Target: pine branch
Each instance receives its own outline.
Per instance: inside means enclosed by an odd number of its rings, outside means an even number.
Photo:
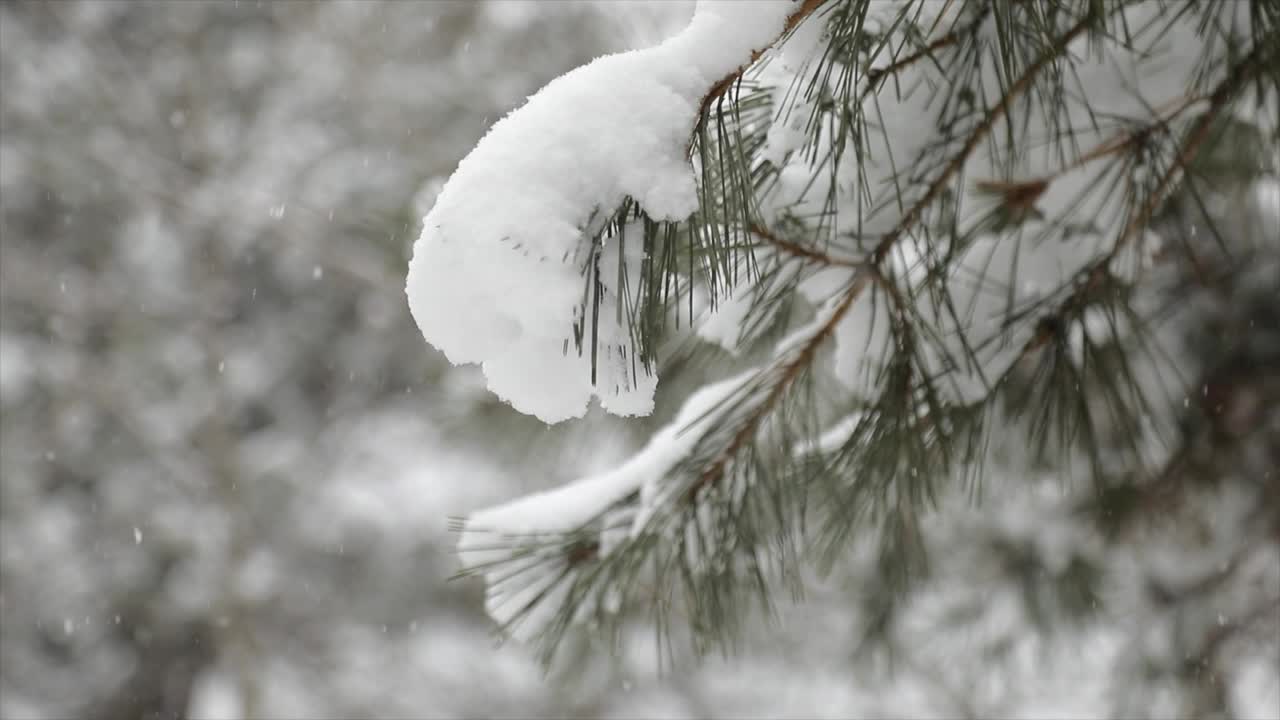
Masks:
[[[720,480],[727,466],[744,447],[755,438],[760,426],[776,407],[789,388],[811,364],[818,350],[831,335],[869,282],[870,277],[865,267],[860,269],[850,289],[842,297],[826,320],[800,345],[800,349],[788,360],[783,361],[778,367],[779,378],[771,385],[763,402],[755,406],[742,421],[730,440],[711,463],[703,469],[699,477],[686,494],[688,500],[693,503],[699,490]]]
[[[924,194],[902,217],[894,228],[884,235],[866,261],[850,265],[856,270],[849,286],[835,301],[827,316],[810,335],[796,346],[786,348],[761,375],[772,377],[762,400],[752,405],[722,448],[700,472],[683,496],[688,504],[696,503],[699,491],[720,481],[734,458],[756,438],[763,423],[777,408],[789,389],[811,366],[818,350],[831,336],[869,284],[884,280],[882,266],[894,246],[923,216],[926,209],[936,200],[998,121],[1008,113],[1017,97],[1027,90],[1041,72],[1064,53],[1069,44],[1090,28],[1098,18],[1091,11],[1056,40],[1044,54],[1030,65],[972,132],[960,150]]]
[[[1163,175],[1155,188],[1120,236],[1108,259],[1114,259],[1123,248],[1147,225],[1182,173],[1190,164],[1208,138],[1213,124],[1223,109],[1228,106],[1239,92],[1265,69],[1277,54],[1277,42],[1269,43],[1264,39],[1243,59],[1231,68],[1227,76],[1208,97],[1209,107],[1195,122],[1181,146],[1173,164]]]
[[[1079,155],[1076,159],[1051,173],[1025,180],[1002,181],[998,180],[978,180],[975,187],[978,191],[999,197],[1002,206],[1011,211],[1028,211],[1053,183],[1070,173],[1082,168],[1096,160],[1112,156],[1141,147],[1158,131],[1167,130],[1170,123],[1193,105],[1209,100],[1209,96],[1188,96],[1166,104],[1167,109],[1156,109],[1157,119],[1139,128],[1118,133]]]
[[[534,605],[560,606],[541,638],[551,645],[583,611],[603,620],[619,611],[600,607],[598,595],[634,598],[640,572],[651,573],[667,594],[651,600],[661,623],[681,587],[695,639],[727,635],[744,582],[769,600],[761,568],[791,551],[789,519],[813,491],[829,493],[822,547],[835,552],[867,516],[883,519],[881,578],[894,593],[903,569],[922,556],[921,505],[936,501],[936,483],[986,451],[989,406],[1021,361],[1083,322],[1100,299],[1126,302],[1110,266],[1153,217],[1207,141],[1217,116],[1272,57],[1257,44],[1212,92],[1191,91],[1110,135],[1086,99],[1080,108],[1063,100],[1064,81],[1081,61],[1070,48],[1088,32],[1101,32],[1127,4],[1093,3],[1079,13],[1057,6],[1027,20],[1036,32],[986,38],[995,3],[982,3],[958,28],[881,67],[864,71],[857,87],[856,58],[879,54],[909,20],[906,12],[862,30],[865,6],[852,1],[839,48],[828,49],[809,89],[812,180],[799,192],[804,176],[785,177],[758,153],[773,139],[768,90],[754,91],[729,111],[710,111],[742,77],[747,64],[724,77],[705,95],[690,148],[703,153],[700,213],[681,227],[678,250],[672,237],[644,236],[650,291],[663,288],[678,266],[667,258],[689,250],[688,278],[675,294],[691,293],[701,271],[713,297],[737,281],[739,260],[764,247],[774,268],[767,277],[756,267],[744,328],[768,325],[793,294],[821,304],[805,329],[787,335],[763,364],[734,378],[711,405],[690,401],[660,435],[683,438],[667,464],[646,469],[629,493],[544,533],[530,566],[515,552],[495,560],[496,567],[540,568],[542,593],[521,595],[526,606],[514,616],[549,617]],[[997,196],[1004,209],[1036,219],[1035,204],[1060,177],[1109,157],[1103,177],[1122,193],[1088,182],[1077,203],[1103,196],[1104,227],[1122,226],[1109,248],[1069,247],[1075,281],[1058,282],[1047,296],[1009,289],[1007,319],[1001,324],[989,298],[956,301],[951,289],[952,270],[976,275],[978,292],[1003,295],[1005,281],[987,281],[985,267],[971,267],[964,238],[1007,240],[1016,270],[1021,239],[1007,237],[1018,225],[980,223],[944,249],[931,242],[932,217],[955,212],[952,229],[973,215],[962,215],[956,186],[987,142],[999,167],[1002,141],[1011,147],[1009,160],[1021,160],[1038,109],[1060,145],[1053,171],[1027,181],[978,181],[977,192]],[[1032,420],[1040,440],[1104,442],[1096,398],[1085,398],[1084,380],[1103,385],[1103,421],[1120,421],[1148,400],[1131,396],[1136,382],[1125,358],[1115,359],[1086,340],[1085,359],[1073,365],[1068,342],[1060,342],[1033,382],[1046,410]],[[941,83],[930,73],[912,74],[898,105],[916,112],[942,97],[936,136],[912,147],[903,166],[891,144],[882,157],[869,151],[861,103],[892,77],[957,45],[957,62],[939,68]],[[864,305],[873,324],[888,316],[889,330],[866,330],[867,346],[884,350],[870,397],[810,398],[819,351],[838,335],[837,357],[848,350],[844,327],[856,338]],[[856,197],[859,228],[865,211],[895,213],[857,240],[857,254],[841,258],[838,245],[813,240],[843,207],[841,173],[847,170],[865,187],[890,187],[898,194]],[[1068,155],[1060,149],[1078,133],[1070,114],[1089,112],[1092,147]],[[981,311],[996,319],[993,336],[972,347],[966,323]],[[839,287],[813,298],[831,277],[807,286],[809,265],[837,269]],[[806,0],[788,18],[774,45],[825,3]],[[978,355],[998,341],[1001,376],[991,385]],[[965,372],[979,376],[984,397],[971,404],[949,393],[967,394]],[[1077,227],[1054,219],[1040,232],[1071,238]],[[1172,150],[1190,107],[1209,104]],[[792,156],[794,124],[782,128],[784,166]],[[830,411],[846,417],[812,441]],[[1008,341],[1016,321],[1026,343]],[[1105,321],[1128,320],[1111,305]],[[815,471],[831,482],[814,487]],[[1117,40],[1134,56],[1143,51]],[[805,197],[816,184],[816,201]]]
[[[1096,19],[1091,12],[1056,41],[1048,52],[1026,70],[972,133],[962,148],[921,198],[907,211],[894,229],[884,235],[850,286],[836,304],[828,319],[806,340],[794,357],[781,365],[779,376],[770,389],[765,400],[750,413],[730,442],[711,465],[704,470],[696,487],[707,485],[720,477],[727,463],[755,434],[764,418],[774,409],[786,390],[810,364],[818,349],[832,333],[874,277],[894,246],[920,219],[925,211],[937,198],[999,119],[1009,111],[1015,98],[1027,89],[1041,71],[1060,56],[1071,42],[1087,30]]]
[[[932,205],[963,167],[973,152],[986,138],[997,122],[1009,112],[1014,101],[1030,88],[1040,73],[1064,53],[1068,45],[1085,32],[1098,20],[1094,10],[1090,11],[1067,32],[1056,40],[1049,50],[1043,54],[1030,66],[1006,92],[995,108],[988,112],[984,119],[971,133],[963,146],[929,187],[924,196],[911,207],[895,228],[884,236],[871,254],[871,262],[875,265],[882,263],[899,239],[917,223],[926,209]]]
[[[1197,119],[1189,130],[1177,153],[1175,161],[1161,176],[1155,188],[1140,207],[1135,211],[1109,252],[1083,271],[1083,280],[1072,293],[1060,303],[1059,307],[1039,320],[1039,330],[1024,346],[1016,360],[1026,358],[1049,343],[1064,328],[1064,320],[1075,315],[1087,304],[1089,298],[1111,277],[1110,266],[1139,232],[1148,226],[1153,216],[1182,173],[1194,160],[1208,138],[1213,124],[1238,93],[1265,69],[1270,56],[1276,54],[1275,47],[1258,46],[1232,68],[1228,75],[1208,97],[1208,107]]]
[[[918,62],[932,58],[938,51],[957,44],[962,40],[977,33],[992,13],[992,5],[989,1],[972,21],[964,28],[951,31],[902,58],[894,61],[889,65],[868,70],[866,76],[868,83],[862,94],[862,99],[879,90],[885,80]],[[1027,0],[1015,0],[1020,3]]]
[[[815,262],[824,266],[855,268],[861,267],[862,263],[849,259],[837,258],[825,253],[782,238],[757,223],[749,226],[749,231],[767,242],[771,245],[793,256]]]
[[[969,35],[981,23],[975,23],[973,28],[962,30],[954,30],[901,59],[895,61],[889,65],[868,70],[866,77],[868,84],[864,90],[864,97],[876,91],[885,79],[920,61],[931,58],[937,51],[956,44],[963,38]]]

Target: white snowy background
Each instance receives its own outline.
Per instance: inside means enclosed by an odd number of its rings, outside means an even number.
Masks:
[[[616,466],[675,411],[702,377],[664,377],[653,419],[618,419],[594,407],[584,418],[548,427],[496,400],[476,366],[454,367],[422,341],[402,291],[410,247],[444,180],[493,123],[548,80],[604,52],[650,44],[681,27],[692,9],[687,2],[183,2],[84,2],[0,4],[0,686],[0,716],[7,718],[267,717],[957,717],[1104,717],[1117,706],[1111,669],[1131,648],[1131,618],[1076,626],[1048,638],[1035,634],[1014,590],[965,582],[987,563],[972,546],[957,554],[954,576],[915,598],[897,640],[914,651],[894,659],[856,654],[869,589],[859,585],[875,558],[856,557],[771,626],[758,622],[738,655],[660,674],[651,630],[638,622],[619,656],[574,648],[550,677],[519,644],[496,644],[479,580],[448,581],[458,567],[447,519]],[[1055,496],[1029,485],[984,511],[1033,543],[1073,545],[1054,533]],[[1243,653],[1229,693],[1245,717],[1280,715],[1280,688],[1266,647]],[[962,547],[980,522],[961,512],[930,530],[930,540]],[[947,632],[958,612],[981,618],[960,634]],[[1153,647],[1172,633],[1150,618]]]

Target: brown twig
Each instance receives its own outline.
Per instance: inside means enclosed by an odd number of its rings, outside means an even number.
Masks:
[[[858,268],[863,264],[858,261],[849,259],[837,258],[819,250],[807,247],[780,237],[758,223],[753,223],[748,227],[748,231],[776,247],[791,255],[811,260],[829,266]]]
[[[865,75],[869,83],[863,92],[863,97],[878,89],[882,81],[888,77],[917,62],[931,57],[939,50],[957,43],[961,39],[972,32],[972,27],[961,30],[954,30],[938,38],[914,52],[884,67],[874,68],[869,69]]]
[[[707,112],[713,103],[724,95],[741,77],[744,72],[770,48],[791,32],[806,18],[828,0],[803,0],[799,7],[788,17],[781,33],[765,47],[752,51],[750,60],[716,82],[703,97],[700,105],[696,127],[700,127]]]
[[[1086,152],[1066,167],[1058,171],[1058,175],[1077,169],[1097,158],[1113,154],[1141,143],[1157,129],[1166,128],[1168,124],[1197,102],[1208,100],[1208,96],[1188,95],[1165,103],[1155,109],[1156,119],[1141,129],[1120,134]]]
[[[1012,210],[1029,211],[1054,181],[1100,158],[1110,156],[1143,144],[1158,130],[1167,129],[1169,123],[1193,104],[1208,99],[1207,96],[1186,96],[1156,108],[1158,117],[1148,124],[1138,128],[1119,133],[1099,143],[1070,162],[1048,174],[1025,180],[980,180],[975,183],[977,191],[1000,196],[1002,205]]]

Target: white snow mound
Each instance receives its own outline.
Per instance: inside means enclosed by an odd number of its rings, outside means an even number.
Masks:
[[[677,35],[654,47],[601,57],[552,81],[525,104],[494,125],[447,181],[426,218],[409,266],[406,288],[410,309],[426,340],[456,364],[481,364],[490,390],[518,410],[551,423],[582,416],[595,396],[607,411],[625,416],[651,413],[657,378],[647,375],[634,359],[629,333],[618,321],[616,288],[605,287],[599,309],[597,377],[592,384],[589,328],[582,353],[574,349],[572,327],[583,300],[590,249],[589,226],[612,213],[629,195],[655,220],[680,220],[698,207],[694,177],[686,156],[687,143],[703,96],[717,82],[776,40],[796,4],[790,0],[699,0],[691,23]],[[601,265],[602,275],[616,275],[617,269]]]

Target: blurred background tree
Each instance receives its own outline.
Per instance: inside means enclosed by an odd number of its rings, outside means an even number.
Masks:
[[[443,582],[454,570],[443,525],[447,514],[530,481],[509,473],[516,462],[533,469],[557,440],[479,394],[468,371],[453,372],[421,342],[403,301],[403,269],[420,214],[415,198],[427,180],[446,173],[496,118],[555,74],[591,58],[634,28],[582,4],[431,2],[6,3],[0,9],[0,187],[3,193],[0,362],[2,383],[3,566],[0,716],[175,717],[211,701],[244,716],[479,715],[565,708],[530,663],[509,652],[495,658],[471,587]],[[482,668],[503,691],[471,687]],[[477,450],[501,436],[500,452]]]
[[[1069,521],[1077,499],[1054,491],[1053,473],[992,483],[987,505],[951,507],[928,532],[930,545],[951,550],[909,603],[881,592],[873,544],[847,558],[772,626],[752,619],[737,655],[660,678],[651,627],[642,616],[628,621],[626,651],[607,662],[584,640],[547,679],[525,648],[495,645],[477,582],[446,582],[456,569],[445,518],[613,464],[657,425],[597,416],[551,430],[493,400],[474,368],[453,369],[423,343],[404,306],[403,276],[409,245],[440,181],[496,119],[552,77],[603,52],[648,43],[682,25],[690,3],[418,2],[83,2],[0,4],[0,717],[17,718],[628,716],[1198,716],[1280,717],[1275,630],[1276,544],[1275,503],[1278,464],[1276,262],[1274,185],[1239,189],[1240,210],[1177,201],[1160,220],[1201,252],[1206,264],[1182,267],[1196,322],[1182,323],[1205,392],[1189,400],[1175,482],[1124,500],[1171,532],[1116,522],[1142,540],[1110,544]],[[665,377],[656,420],[668,419],[703,374],[696,362]],[[1129,567],[1120,601],[1092,614],[1096,595],[1117,587],[1092,580]],[[1220,261],[1210,224],[1258,251]]]

